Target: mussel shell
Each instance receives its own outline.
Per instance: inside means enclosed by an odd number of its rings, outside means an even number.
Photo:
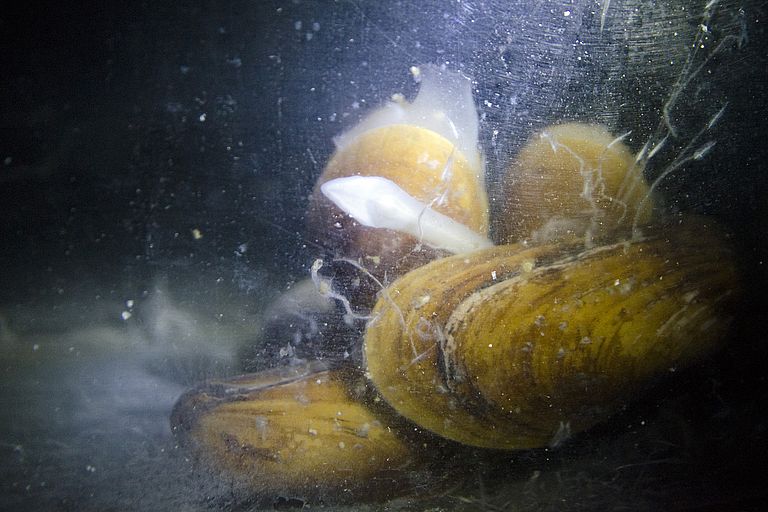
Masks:
[[[422,449],[436,439],[427,433],[415,436],[413,426],[400,418],[385,414],[390,409],[367,404],[364,379],[357,380],[346,371],[328,369],[322,362],[315,362],[269,370],[220,381],[211,381],[186,393],[178,400],[171,417],[172,429],[181,441],[200,457],[204,466],[216,469],[243,486],[252,494],[264,497],[289,496],[333,502],[390,498],[422,477],[425,464]]]
[[[511,243],[525,239],[553,242],[573,236],[586,236],[600,239],[614,231],[631,228],[636,218],[641,226],[651,219],[651,202],[645,198],[649,189],[643,177],[643,169],[636,162],[635,157],[619,137],[614,136],[603,126],[578,123],[566,123],[549,127],[533,135],[512,161],[503,180],[503,207],[495,226],[500,240]]]
[[[364,338],[368,376],[385,399],[402,414],[418,424],[441,435],[468,445],[506,449],[533,448],[555,443],[565,435],[585,429],[606,418],[670,368],[681,368],[710,353],[723,339],[730,324],[739,287],[734,258],[720,230],[691,221],[640,240],[621,242],[588,250],[579,245],[505,246],[435,261],[400,278],[380,296]]]
[[[361,225],[338,208],[321,193],[320,186],[331,179],[349,176],[377,176],[389,179],[413,197],[481,234],[487,234],[489,220],[488,203],[482,176],[482,169],[474,168],[452,142],[433,131],[415,125],[393,124],[365,132],[339,149],[331,158],[318,181],[311,197],[307,215],[309,232],[312,239],[340,256],[357,260],[378,277],[399,275],[442,254],[423,245],[413,236],[388,229],[372,228]]]

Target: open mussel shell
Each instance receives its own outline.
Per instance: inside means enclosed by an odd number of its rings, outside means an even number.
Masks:
[[[252,493],[267,497],[285,496],[330,501],[344,501],[352,499],[377,499],[391,497],[420,477],[425,465],[421,455],[436,438],[426,433],[421,437],[401,418],[386,415],[384,402],[380,407],[365,404],[371,394],[364,389],[364,378],[357,381],[343,370],[329,370],[322,362],[311,362],[306,364],[269,370],[227,380],[211,381],[183,395],[176,404],[171,419],[173,432],[200,456],[204,464],[220,471],[242,484]]]
[[[423,127],[405,124],[393,124],[365,132],[338,150],[329,161],[312,194],[307,217],[311,236],[321,244],[331,248],[338,254],[362,262],[375,276],[382,277],[386,273],[399,275],[442,254],[439,250],[422,243],[415,235],[397,230],[365,226],[336,206],[321,191],[321,185],[333,179],[352,176],[381,177],[397,185],[402,191],[431,209],[452,219],[483,236],[488,230],[488,203],[480,170],[472,167],[467,159],[452,142],[441,135]]]
[[[478,142],[478,115],[474,104],[472,82],[464,76],[437,66],[425,66],[419,71],[420,85],[418,96],[411,102],[398,95],[335,139],[336,149],[316,182],[307,213],[308,234],[313,242],[327,249],[328,257],[354,260],[379,280],[392,279],[437,257],[472,250],[488,244],[489,208],[484,179],[484,165]],[[372,294],[365,290],[353,298],[359,303],[372,303]]]
[[[688,365],[713,351],[725,338],[740,290],[733,255],[722,232],[698,219],[690,219],[672,228],[650,231],[647,238],[586,249],[582,245],[502,246],[433,262],[402,277],[381,294],[364,337],[368,376],[388,403],[412,421],[447,438],[470,445],[504,449],[531,448],[552,445],[607,418],[661,375]]]

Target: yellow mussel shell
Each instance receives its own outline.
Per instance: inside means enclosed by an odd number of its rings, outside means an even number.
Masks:
[[[720,231],[700,221],[691,220],[645,239],[602,246],[585,251],[583,245],[503,246],[435,261],[398,279],[380,296],[365,335],[365,355],[368,375],[386,401],[410,420],[449,439],[475,446],[505,449],[531,448],[555,444],[571,433],[582,431],[605,419],[663,373],[688,365],[715,349],[727,332],[739,286],[732,253]]]
[[[649,189],[644,179],[642,169],[636,165],[635,157],[620,137],[613,136],[604,126],[578,123],[566,123],[548,127],[531,137],[510,165],[504,181],[503,210],[497,227],[500,239],[508,243],[525,239],[552,242],[572,237],[584,237],[604,240],[617,230],[631,228],[634,221],[643,226],[651,219],[652,208],[649,201],[643,201]]]
[[[363,226],[340,209],[322,194],[320,187],[332,179],[350,176],[374,176],[390,180],[415,199],[482,235],[488,232],[488,200],[481,177],[483,171],[474,167],[452,142],[436,132],[416,125],[392,124],[365,132],[343,146],[332,156],[313,191],[308,212],[308,226],[313,239],[346,257],[360,261],[375,275],[400,274],[436,257],[436,252],[420,244],[416,237],[399,231]]]
[[[299,366],[269,370],[224,381],[212,381],[182,396],[174,409],[171,421],[174,432],[193,447],[208,465],[243,483],[254,492],[266,496],[283,495],[305,497],[333,495],[335,501],[360,497],[359,492],[376,482],[376,488],[364,491],[369,497],[394,491],[406,482],[410,472],[419,467],[418,460],[395,417],[392,422],[366,405],[362,398],[350,396],[349,383],[342,371],[328,370],[319,362]]]

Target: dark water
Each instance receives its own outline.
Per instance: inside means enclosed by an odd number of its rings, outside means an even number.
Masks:
[[[440,489],[417,489],[388,505],[390,509],[477,510],[710,510],[759,509],[766,497],[761,480],[768,451],[764,410],[766,340],[762,294],[768,281],[768,183],[765,178],[766,7],[759,2],[561,2],[257,2],[97,3],[50,7],[32,5],[0,15],[2,46],[0,145],[0,508],[12,510],[242,510],[275,502],[289,508],[300,502],[274,497],[258,503],[227,480],[197,467],[172,437],[167,419],[175,399],[197,381],[275,363],[279,354],[252,350],[262,334],[263,312],[278,293],[305,276],[321,249],[304,232],[304,213],[312,186],[333,149],[332,138],[399,91],[412,98],[418,87],[408,69],[415,64],[443,63],[473,78],[492,204],[500,205],[502,171],[530,134],[559,120],[599,121],[616,133],[632,132],[625,141],[635,152],[673,128],[676,133],[645,171],[651,181],[681,160],[686,161],[657,187],[666,209],[711,214],[731,230],[748,290],[731,342],[716,357],[667,380],[608,423],[558,449],[480,457],[452,472],[451,483]]]

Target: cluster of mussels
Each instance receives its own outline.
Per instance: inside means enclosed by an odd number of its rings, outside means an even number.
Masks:
[[[494,241],[489,240],[489,208],[470,81],[463,76],[435,68],[423,69],[420,93],[411,104],[398,97],[336,140],[337,148],[314,189],[308,212],[309,231],[373,285],[339,288],[320,273],[321,259],[312,268],[312,289],[319,297],[343,304],[350,323],[366,312],[361,356],[355,364],[330,364],[314,360],[226,380],[208,382],[181,397],[172,414],[172,429],[210,466],[245,483],[254,493],[360,499],[391,495],[453,445],[512,451],[552,445],[605,420],[670,368],[682,368],[714,351],[726,336],[740,288],[727,237],[706,218],[676,215],[673,221],[660,222],[643,175],[643,161],[604,127],[577,123],[559,124],[538,132],[520,149],[505,176],[502,205],[494,219]]]

